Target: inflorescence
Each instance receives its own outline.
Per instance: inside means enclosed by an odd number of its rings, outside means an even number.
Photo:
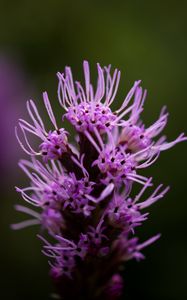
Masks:
[[[186,140],[183,134],[179,135],[173,142],[166,142],[166,136],[159,136],[167,123],[168,115],[165,106],[161,111],[157,121],[146,129],[140,118],[147,92],[140,85],[140,81],[136,81],[119,108],[113,112],[111,106],[116,96],[120,79],[120,72],[116,69],[111,73],[111,66],[103,68],[97,63],[98,78],[95,90],[90,80],[90,71],[88,62],[84,61],[83,65],[85,81],[84,85],[77,81],[74,82],[70,67],[66,67],[64,73],[58,73],[58,97],[60,105],[66,111],[62,116],[62,120],[66,119],[73,127],[76,134],[71,134],[57,123],[47,93],[43,94],[44,104],[53,127],[48,132],[33,100],[27,101],[27,109],[31,119],[31,124],[21,118],[15,132],[20,145],[31,158],[30,160],[20,160],[19,165],[30,181],[30,186],[23,188],[16,188],[26,202],[36,207],[36,211],[24,206],[17,205],[16,209],[30,216],[30,219],[13,225],[14,230],[37,224],[53,238],[49,242],[43,235],[38,237],[44,242],[43,253],[50,259],[51,275],[57,285],[59,293],[63,299],[106,299],[118,299],[122,292],[123,282],[120,272],[121,265],[130,259],[140,260],[144,257],[141,250],[158,239],[160,235],[156,235],[141,244],[135,235],[137,227],[141,225],[148,217],[148,213],[143,210],[163,197],[169,189],[161,184],[148,196],[143,195],[153,186],[152,178],[148,178],[141,174],[141,169],[147,168],[157,160],[161,151],[169,149],[179,142]],[[33,147],[29,140],[29,133],[38,137],[38,147]],[[139,186],[139,193],[133,197],[132,190],[135,184]]]

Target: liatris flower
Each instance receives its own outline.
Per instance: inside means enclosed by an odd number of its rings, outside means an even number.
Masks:
[[[16,209],[32,217],[12,227],[17,229],[36,224],[40,225],[43,233],[47,232],[53,239],[49,241],[43,234],[38,236],[44,243],[42,252],[50,259],[50,274],[56,285],[61,299],[119,299],[123,290],[123,282],[120,272],[121,267],[127,260],[134,259],[139,260],[143,259],[142,249],[159,239],[160,233],[140,243],[135,230],[148,218],[148,213],[143,210],[165,196],[168,189],[161,184],[146,197],[143,195],[153,186],[152,179],[146,177],[139,171],[148,167],[156,161],[161,151],[165,150],[186,139],[183,134],[171,142],[167,142],[165,136],[159,136],[167,123],[168,114],[163,107],[157,121],[146,129],[140,118],[147,92],[140,87],[140,81],[136,81],[120,107],[114,113],[110,107],[116,96],[121,73],[116,68],[112,75],[111,66],[103,68],[97,64],[98,76],[96,91],[90,81],[90,72],[88,62],[84,61],[83,65],[85,80],[85,88],[78,82],[73,80],[71,69],[66,67],[65,72],[57,74],[59,80],[58,91],[58,97],[60,104],[65,111],[62,115],[62,122],[66,118],[72,125],[76,133],[74,138],[62,126],[57,124],[47,93],[43,94],[44,103],[53,128],[47,130],[33,100],[28,101],[27,107],[32,123],[20,119],[16,134],[18,141],[25,152],[31,156],[31,160],[21,160],[18,164],[28,177],[30,181],[30,186],[23,188],[16,188],[26,202],[31,205],[36,207],[36,211],[17,204]],[[34,149],[29,140],[28,134],[33,134],[39,138],[38,146]],[[133,197],[135,184],[139,186],[139,193]]]

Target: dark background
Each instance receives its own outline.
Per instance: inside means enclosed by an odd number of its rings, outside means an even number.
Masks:
[[[94,75],[96,61],[106,65],[110,63],[122,71],[120,91],[116,100],[118,106],[135,80],[142,79],[143,87],[149,89],[144,115],[146,125],[155,120],[163,104],[167,105],[170,115],[168,127],[165,131],[169,139],[173,139],[181,132],[187,130],[186,111],[187,106],[186,81],[187,55],[187,1],[124,1],[85,1],[47,1],[4,1],[0,0],[0,124],[1,128],[0,139],[1,192],[0,215],[0,299],[48,299],[53,288],[48,277],[47,259],[41,253],[41,243],[36,239],[37,228],[30,228],[15,232],[10,230],[10,224],[20,220],[22,216],[14,211],[13,205],[17,203],[24,204],[14,190],[14,185],[23,186],[26,181],[17,167],[17,160],[25,155],[20,150],[14,137],[14,127],[18,118],[26,116],[25,103],[30,97],[36,100],[40,107],[42,91],[47,90],[60,119],[61,113],[58,106],[56,92],[57,86],[56,71],[62,71],[65,65],[71,65],[76,78],[81,78],[82,59],[89,59]],[[144,251],[147,259],[141,263],[129,262],[124,273],[126,295],[123,299],[168,300],[187,299],[187,220],[186,177],[187,159],[186,155],[187,145],[183,143],[162,154],[156,164],[145,173],[154,176],[156,184],[160,182],[171,185],[171,190],[165,198],[150,209],[150,220],[139,230],[142,240],[158,232],[162,232],[161,240]]]

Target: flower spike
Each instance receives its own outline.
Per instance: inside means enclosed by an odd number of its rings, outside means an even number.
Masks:
[[[136,81],[116,111],[112,111],[112,104],[116,98],[121,74],[118,69],[112,70],[111,65],[103,67],[98,63],[96,86],[92,84],[91,73],[88,61],[83,61],[84,82],[75,81],[70,67],[65,67],[64,72],[58,72],[58,98],[61,109],[61,121],[65,119],[74,127],[75,135],[70,135],[63,127],[63,123],[57,124],[47,92],[43,92],[43,100],[52,128],[48,130],[33,100],[27,101],[27,109],[31,122],[21,119],[15,130],[18,141],[21,147],[31,158],[19,161],[19,166],[29,179],[29,184],[25,187],[16,187],[16,191],[21,195],[26,204],[34,207],[34,209],[26,206],[16,205],[16,210],[30,217],[11,227],[15,230],[34,225],[42,228],[42,234],[38,236],[43,244],[42,253],[49,259],[50,274],[57,288],[59,299],[110,299],[115,300],[119,299],[123,292],[123,281],[120,272],[122,265],[131,259],[140,260],[144,258],[142,250],[159,239],[161,234],[150,237],[144,243],[139,241],[137,229],[149,218],[148,207],[164,197],[170,188],[160,184],[154,188],[153,178],[145,176],[144,169],[157,162],[161,152],[166,150],[187,139],[184,134],[180,134],[174,141],[168,142],[165,135],[161,134],[167,124],[168,114],[165,107],[161,110],[159,117],[154,123],[147,127],[143,123],[141,117],[145,102],[147,91],[142,89],[140,80]],[[37,138],[40,143],[31,145],[29,135]]]

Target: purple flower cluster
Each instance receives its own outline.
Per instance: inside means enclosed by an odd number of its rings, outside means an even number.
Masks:
[[[179,142],[186,140],[183,133],[172,142],[167,142],[165,136],[159,136],[167,123],[168,114],[165,108],[162,109],[157,121],[146,129],[140,118],[147,92],[140,85],[140,81],[136,81],[119,108],[113,112],[110,107],[116,96],[120,79],[120,72],[116,69],[111,73],[111,66],[103,68],[97,64],[98,76],[97,85],[95,90],[90,80],[90,72],[88,62],[84,61],[83,65],[85,81],[84,87],[80,82],[73,80],[71,69],[67,66],[64,73],[58,73],[58,101],[66,113],[62,116],[62,121],[66,118],[74,128],[76,135],[72,137],[62,126],[58,126],[46,92],[42,95],[48,115],[53,126],[53,130],[47,130],[34,102],[30,100],[27,104],[27,109],[31,119],[31,123],[20,119],[16,134],[18,141],[25,152],[31,156],[31,160],[20,160],[19,166],[29,178],[30,186],[23,188],[16,188],[26,202],[36,207],[37,211],[17,204],[16,209],[29,215],[31,219],[13,225],[14,230],[38,223],[52,237],[53,242],[39,235],[44,244],[43,253],[50,258],[51,275],[57,286],[60,296],[65,299],[119,299],[124,285],[120,272],[120,267],[124,262],[134,258],[138,260],[144,258],[141,250],[158,239],[160,235],[156,235],[141,244],[135,234],[137,227],[142,225],[149,215],[143,210],[160,199],[167,193],[168,187],[164,188],[162,184],[155,188],[148,197],[144,194],[153,186],[152,178],[148,178],[141,174],[141,169],[147,168],[156,161],[161,151],[169,149]],[[30,132],[39,138],[38,149],[34,149],[29,140]],[[139,191],[137,195],[133,196],[134,185],[138,186]]]

